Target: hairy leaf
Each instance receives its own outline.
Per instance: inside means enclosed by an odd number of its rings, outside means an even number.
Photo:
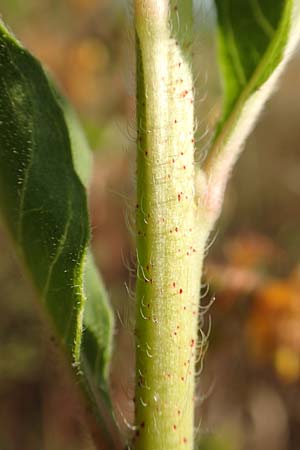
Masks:
[[[224,86],[224,104],[223,121],[228,118],[241,95],[248,97],[261,87],[268,79],[283,59],[285,50],[288,43],[292,22],[293,0],[277,0],[275,5],[273,0],[247,0],[243,2],[235,0],[217,0],[219,27],[219,54]]]
[[[107,383],[110,358],[111,360],[113,331],[114,327],[114,317],[111,309],[106,291],[99,272],[96,267],[91,252],[89,251],[86,260],[84,274],[84,290],[87,298],[85,304],[83,321],[84,323],[84,330],[82,346],[82,363],[86,369],[86,373],[89,374],[89,382],[94,384],[94,388],[100,389],[107,400]],[[73,160],[75,170],[83,184],[87,189],[90,180],[92,169],[92,155],[85,136],[79,124],[76,114],[64,97],[61,96],[54,85],[52,83],[52,88],[63,110],[65,119],[69,130]]]
[[[85,188],[88,182],[91,169],[91,156],[84,136],[73,111],[64,99],[59,95],[38,61],[26,51],[0,21],[0,210],[6,226],[14,241],[43,303],[48,311],[60,339],[67,349],[72,363],[94,405],[99,404],[98,392],[108,401],[107,379],[113,328],[113,318],[104,288],[88,250],[90,235],[86,193]]]
[[[229,173],[240,152],[241,147],[252,128],[258,115],[273,89],[287,61],[294,50],[298,41],[300,28],[299,7],[299,0],[215,0],[217,10],[218,28],[218,48],[219,62],[223,85],[223,113],[218,125],[212,147],[204,166],[209,180],[213,177],[217,186],[211,200],[213,208],[218,209]]]
[[[113,317],[102,281],[96,268],[91,254],[89,253],[87,261],[85,275],[85,288],[88,300],[85,306],[84,317],[84,324],[86,328],[83,338],[83,343],[85,362],[90,368],[90,373],[97,374],[96,382],[99,389],[104,392],[108,389],[106,383],[108,375],[109,363],[111,356],[111,331],[113,328]],[[99,300],[99,291],[101,292],[101,303]]]

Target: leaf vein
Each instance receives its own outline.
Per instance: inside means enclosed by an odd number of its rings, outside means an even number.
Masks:
[[[236,45],[236,41],[234,33],[234,30],[231,23],[230,16],[228,11],[227,9],[225,16],[225,18],[227,26],[228,36],[230,44],[228,47],[231,52],[232,59],[235,67],[237,76],[241,85],[245,85],[246,83],[246,76],[240,58],[238,50]]]
[[[65,224],[63,232],[59,240],[59,244],[57,250],[51,263],[49,267],[48,273],[45,285],[43,292],[43,298],[45,299],[47,296],[49,289],[51,279],[54,268],[58,260],[61,255],[65,245],[68,235],[69,230],[73,215],[73,210],[72,212],[70,197],[68,200],[68,218]]]
[[[274,36],[275,32],[274,28],[272,26],[265,16],[263,12],[259,3],[259,0],[250,0],[250,5],[254,16],[257,23],[267,36],[267,37],[271,38]]]

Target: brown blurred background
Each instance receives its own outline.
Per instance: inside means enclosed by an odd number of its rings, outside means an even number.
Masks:
[[[300,450],[300,100],[300,60],[298,52],[286,71],[276,93],[266,107],[235,169],[227,191],[223,214],[212,237],[206,261],[205,280],[208,285],[203,287],[203,303],[209,303],[215,296],[215,301],[204,318],[204,330],[210,330],[210,342],[198,388],[199,450]],[[135,114],[134,85],[134,35],[132,27],[132,9],[125,0],[1,0],[0,13],[22,42],[50,68],[79,113],[95,156],[95,167],[90,197],[94,249],[98,265],[101,269],[116,312],[115,350],[111,380],[111,387],[118,418],[124,439],[130,435],[125,422],[132,421],[133,373],[133,303],[128,292],[134,287],[134,238],[132,233],[135,171],[134,118]],[[90,449],[67,378],[49,342],[29,287],[20,272],[11,247],[1,228],[0,233],[0,450],[86,450]],[[197,90],[198,144],[200,160],[207,147],[220,110],[220,92],[215,56],[213,32],[213,12],[209,1],[203,1],[202,5],[196,4],[195,66]]]

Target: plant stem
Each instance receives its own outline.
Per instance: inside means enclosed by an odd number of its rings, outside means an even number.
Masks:
[[[192,23],[192,0],[177,2],[173,0],[135,0],[135,10],[137,45],[137,119],[138,137],[137,148],[137,282],[136,292],[137,302],[136,327],[136,431],[133,444],[136,450],[166,450],[193,449],[194,433],[194,407],[195,361],[201,349],[197,348],[199,291],[205,243],[208,235],[208,226],[197,204],[195,181],[194,152],[194,110],[193,81],[191,65]]]

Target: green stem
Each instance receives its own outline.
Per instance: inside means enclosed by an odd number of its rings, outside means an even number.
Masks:
[[[136,431],[134,439],[135,450],[166,450],[193,449],[194,433],[194,408],[195,362],[200,351],[197,347],[198,323],[198,309],[201,274],[205,243],[208,235],[208,226],[197,204],[195,181],[194,152],[194,111],[193,80],[191,66],[192,20],[192,0],[177,2],[173,0],[135,0],[137,47],[137,121],[138,127],[137,176],[137,270],[136,359]]]

